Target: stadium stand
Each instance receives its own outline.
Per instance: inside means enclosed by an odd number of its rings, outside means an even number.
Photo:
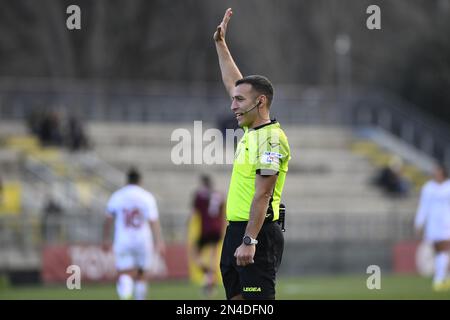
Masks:
[[[284,126],[290,142],[293,153],[283,200],[288,204],[291,214],[289,218],[291,223],[307,214],[371,214],[375,212],[379,214],[388,214],[394,205],[368,183],[375,169],[364,157],[352,153],[350,148],[355,138],[351,130],[339,127],[315,126],[298,127],[294,126]],[[90,132],[99,156],[120,170],[125,170],[130,163],[136,163],[145,174],[144,184],[156,194],[163,212],[182,217],[188,215],[190,194],[199,174],[206,170],[215,177],[216,183],[223,191],[227,190],[231,167],[230,165],[213,165],[209,166],[193,165],[174,165],[170,159],[171,149],[177,142],[170,142],[170,134],[178,128],[184,128],[193,133],[192,124],[154,124],[150,126],[145,124],[91,124]],[[415,205],[414,198],[394,203],[398,209],[402,208],[406,212],[412,212]],[[297,232],[288,235],[293,237],[298,236]]]
[[[426,170],[434,158],[425,156],[427,144],[415,144],[395,132],[396,109],[392,108],[391,121],[386,122],[387,117],[378,115],[376,110],[387,111],[381,105],[390,105],[367,98],[347,104],[322,90],[305,89],[301,98],[296,97],[294,88],[281,87],[276,117],[282,123],[289,138],[293,155],[282,200],[287,204],[287,244],[283,272],[294,274],[313,272],[337,272],[362,271],[375,257],[386,271],[392,269],[392,245],[398,240],[412,238],[412,222],[417,203],[417,192],[425,178]],[[2,218],[2,226],[10,231],[2,233],[3,247],[17,248],[16,243],[30,244],[29,249],[21,248],[23,252],[35,252],[46,241],[57,243],[76,243],[80,241],[99,243],[105,202],[109,194],[123,183],[123,173],[133,164],[143,172],[145,187],[153,192],[158,202],[166,238],[170,242],[181,242],[185,240],[185,222],[189,213],[191,195],[200,173],[208,173],[213,176],[218,188],[226,193],[232,164],[197,165],[175,165],[171,159],[171,152],[178,141],[170,141],[173,131],[181,127],[193,134],[193,120],[203,119],[203,131],[215,127],[220,112],[209,112],[208,104],[227,105],[228,100],[216,97],[188,96],[184,100],[177,96],[148,95],[147,103],[135,104],[127,100],[112,106],[109,111],[104,108],[93,108],[86,100],[86,131],[93,146],[92,150],[73,153],[62,148],[43,148],[30,136],[22,122],[27,110],[19,108],[9,110],[6,103],[2,109],[6,118],[11,118],[0,126],[0,162],[3,181],[16,181],[21,187],[21,234],[34,235],[15,243],[15,235],[8,221]],[[405,160],[404,175],[416,186],[411,196],[400,199],[386,197],[370,183],[370,177],[394,155]],[[58,226],[56,238],[39,232],[43,213],[49,194],[63,209],[64,215],[50,217],[47,224]],[[31,262],[25,258],[12,260],[21,250],[2,250],[2,267],[39,266],[39,255]],[[418,132],[426,129],[412,120],[412,127]],[[34,232],[27,232],[28,225],[34,226]],[[143,110],[155,107],[155,113]],[[173,112],[177,107],[184,110],[179,113]],[[402,114],[401,121],[411,121]],[[190,101],[182,107],[180,101]],[[127,109],[125,101],[134,107]],[[440,137],[433,142],[438,146]]]

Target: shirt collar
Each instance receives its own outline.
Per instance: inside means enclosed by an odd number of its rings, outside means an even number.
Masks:
[[[266,126],[278,123],[276,119],[274,118],[275,119],[271,119],[271,122],[264,124],[261,125],[254,128],[248,128],[248,131],[251,131],[260,129]]]

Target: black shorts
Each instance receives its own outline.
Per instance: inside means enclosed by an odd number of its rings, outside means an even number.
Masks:
[[[200,251],[205,245],[214,245],[218,243],[221,239],[222,235],[220,234],[204,234],[206,235],[201,235],[197,242],[197,247]]]
[[[281,263],[284,245],[284,238],[279,224],[275,222],[264,223],[257,238],[258,242],[254,259],[254,263],[244,267],[236,265],[235,251],[242,243],[247,223],[245,222],[230,222],[227,228],[223,245],[220,266],[227,299],[230,299],[235,296],[241,294],[246,299],[275,299],[275,288],[276,274]]]

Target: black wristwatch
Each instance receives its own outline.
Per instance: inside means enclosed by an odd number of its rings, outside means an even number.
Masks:
[[[247,235],[246,234],[243,238],[243,243],[246,245],[254,245],[258,244],[258,241],[255,239],[254,239]]]

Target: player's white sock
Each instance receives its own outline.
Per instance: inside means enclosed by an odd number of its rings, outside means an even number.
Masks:
[[[446,279],[448,265],[449,263],[449,254],[447,253],[438,253],[435,257],[435,272],[433,282],[436,283],[440,283]]]
[[[147,295],[147,284],[145,281],[139,280],[141,281],[136,281],[134,291],[134,296],[136,300],[145,300]]]
[[[123,274],[119,276],[117,283],[117,292],[120,299],[124,300],[131,299],[133,296],[133,284],[134,286],[133,280],[131,276],[127,274]]]

